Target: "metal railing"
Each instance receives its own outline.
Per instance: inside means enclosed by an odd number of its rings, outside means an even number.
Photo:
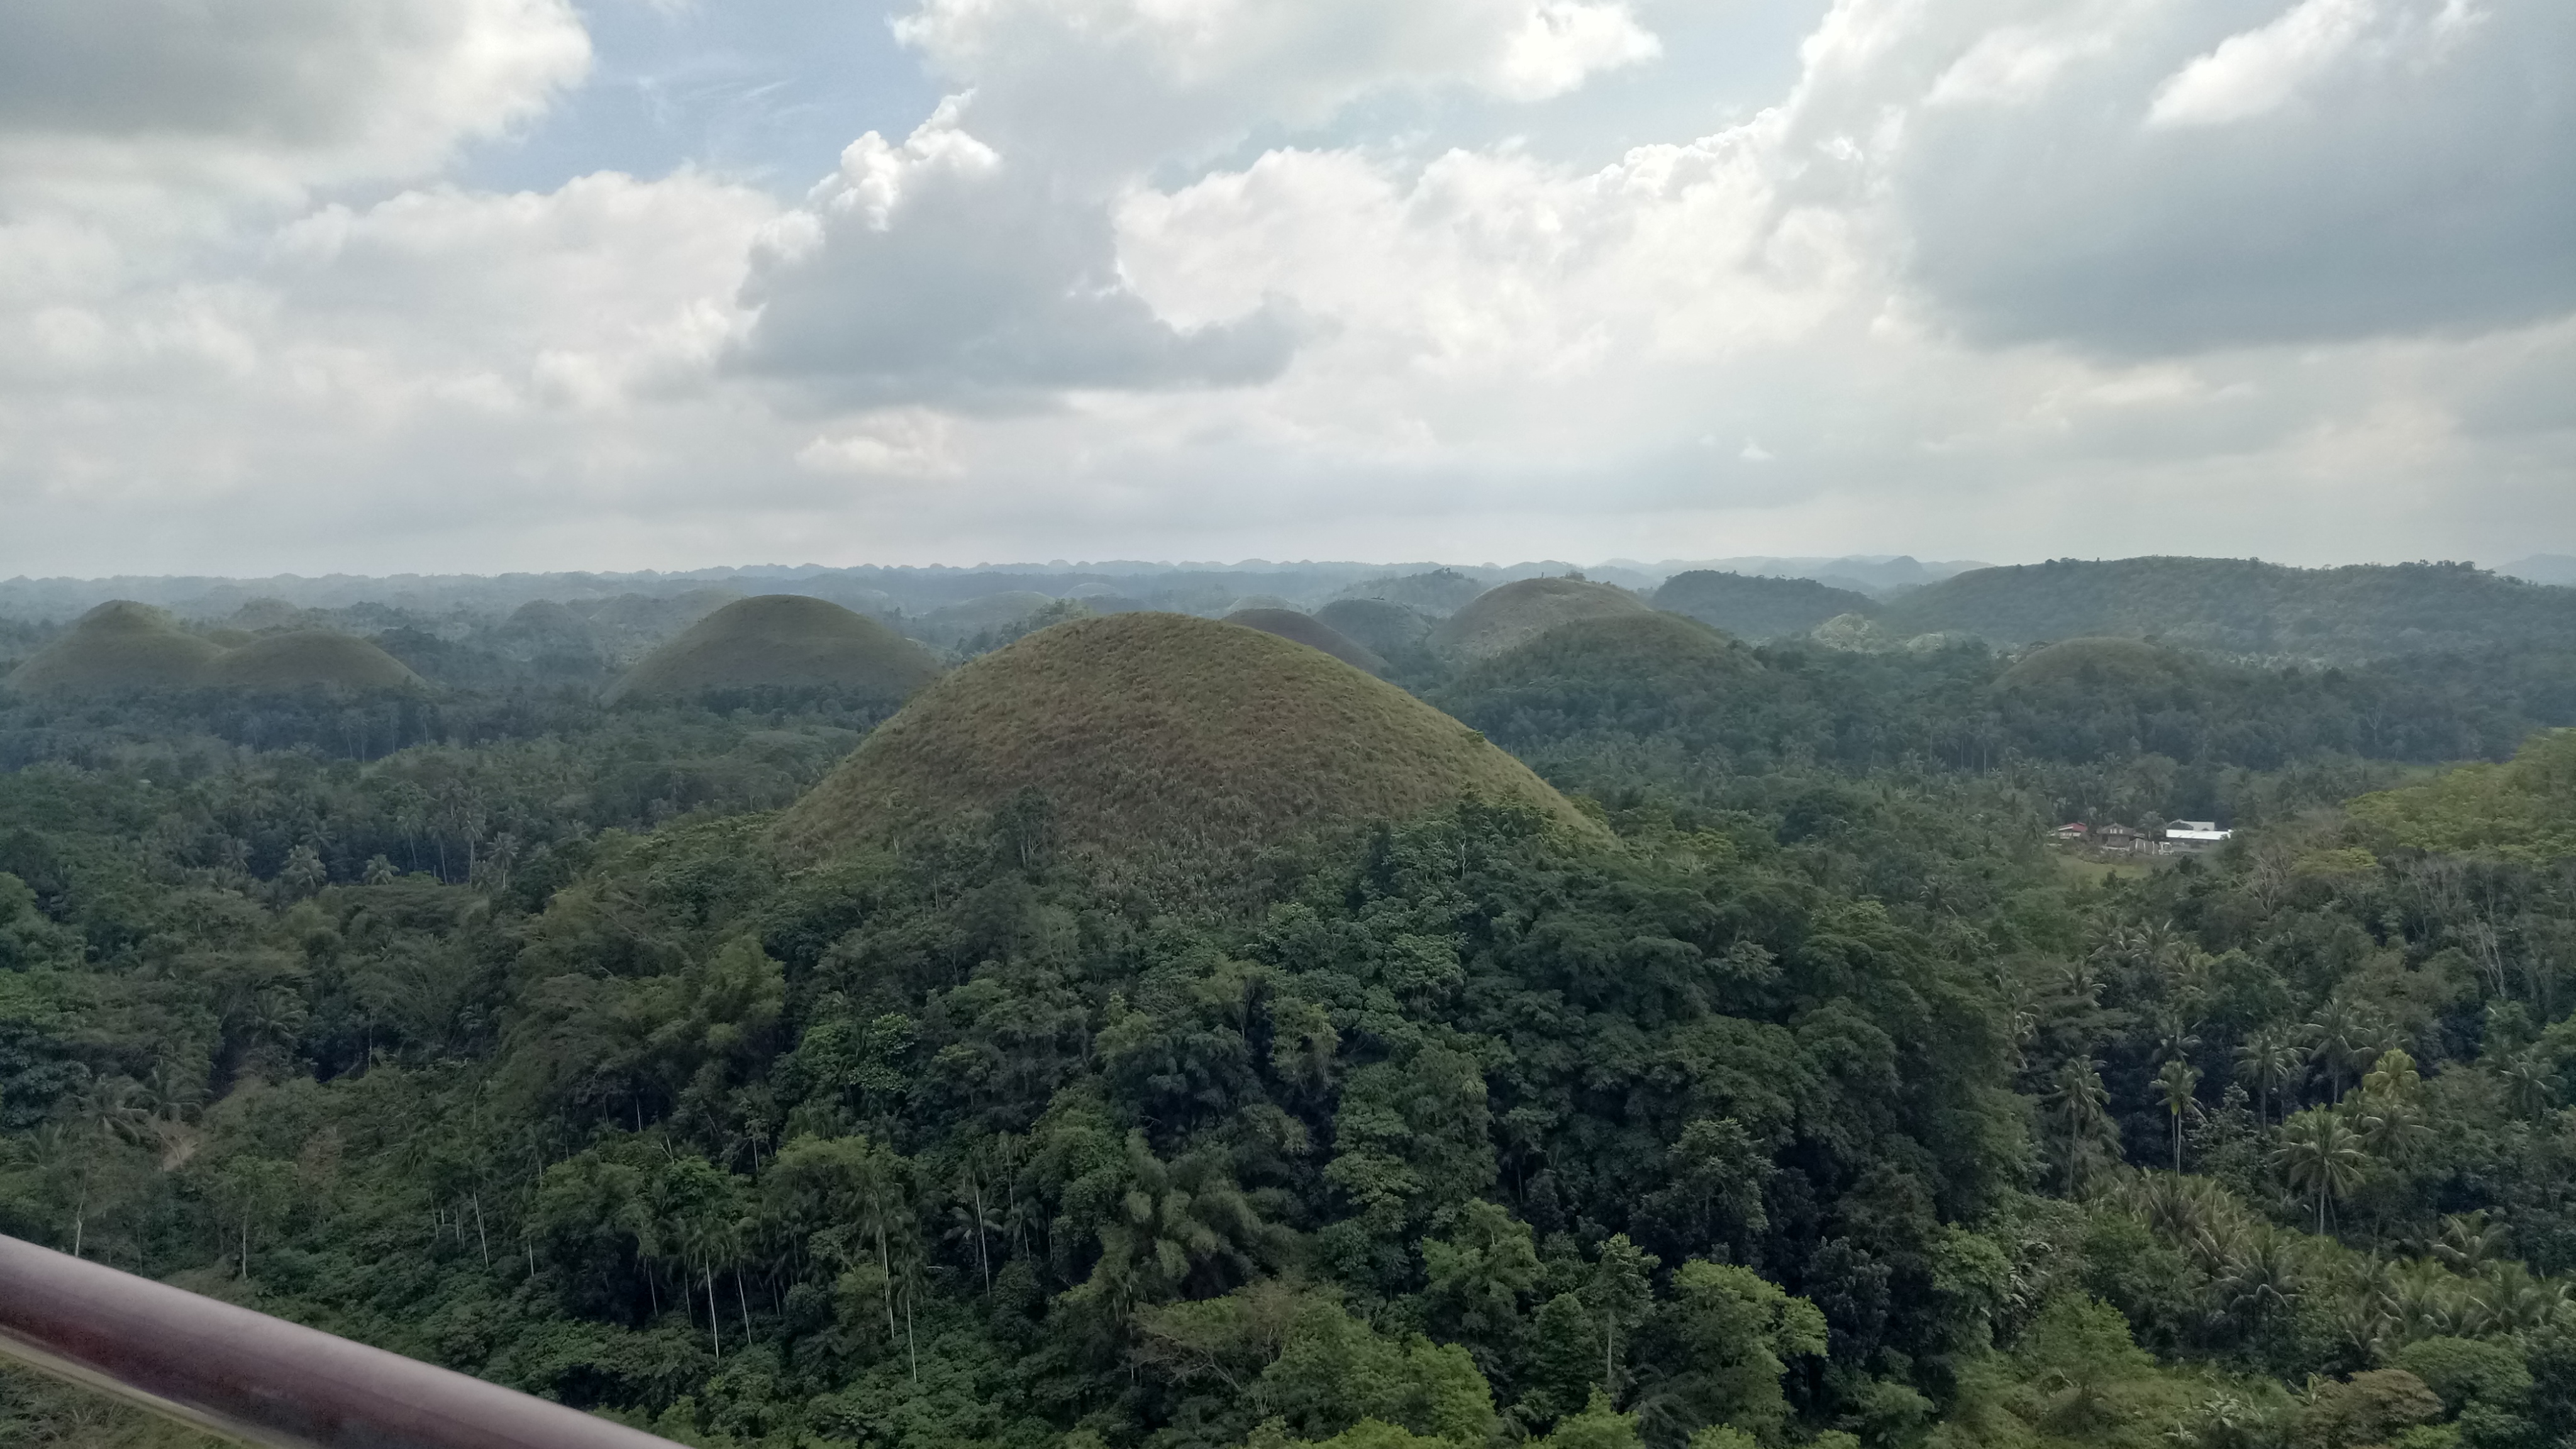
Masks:
[[[663,1439],[454,1372],[8,1238],[0,1235],[0,1355],[221,1435],[275,1449],[675,1449]]]

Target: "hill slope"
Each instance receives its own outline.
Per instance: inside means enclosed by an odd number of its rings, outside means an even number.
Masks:
[[[854,755],[781,818],[778,834],[793,846],[824,850],[890,838],[959,810],[989,809],[1032,787],[1047,797],[1055,838],[1108,856],[1185,855],[1199,872],[1307,829],[1420,814],[1468,796],[1532,803],[1575,829],[1592,830],[1581,814],[1524,766],[1432,706],[1305,646],[1240,626],[1166,613],[1126,613],[1051,627],[959,667],[869,736]]]
[[[6,680],[9,689],[26,694],[91,695],[139,689],[181,687],[195,683],[205,665],[222,651],[217,643],[183,632],[169,613],[140,603],[118,600],[100,604],[82,616],[65,635],[24,661]]]
[[[798,595],[766,595],[727,604],[648,655],[608,691],[607,699],[676,697],[721,688],[834,687],[896,703],[935,678],[938,667],[925,653],[882,625],[829,601]]]
[[[1386,658],[1417,652],[1424,647],[1433,623],[1428,617],[1401,604],[1375,599],[1341,599],[1329,603],[1315,611],[1315,618],[1358,644]]]
[[[1758,640],[1806,632],[1829,619],[1846,614],[1875,614],[1876,602],[1866,595],[1809,579],[1762,577],[1697,569],[1668,578],[1652,597],[1655,608],[1690,617],[1746,639]]]
[[[1667,613],[1650,612],[1579,620],[1559,627],[1469,668],[1438,698],[1451,712],[1516,748],[1600,729],[1649,736],[1665,729],[1703,727],[1728,700],[1759,680],[1762,668],[1745,647],[1697,621]]]
[[[1649,612],[1649,606],[1634,595],[1613,586],[1564,577],[1537,577],[1510,583],[1481,594],[1445,621],[1431,635],[1434,646],[1473,658],[1491,657],[1573,620]]]
[[[200,682],[215,687],[267,691],[320,687],[353,690],[370,690],[421,687],[424,682],[410,669],[369,641],[327,630],[303,630],[260,637],[217,656],[204,665]]]
[[[2156,636],[2175,645],[2239,653],[2358,658],[2522,642],[2561,641],[2576,633],[2576,590],[2528,584],[2459,564],[2364,565],[2309,570],[2247,560],[2150,557],[2103,562],[2061,561],[1974,571],[1922,588],[1887,606],[1880,621],[1899,636],[1958,629],[2004,644],[2093,635]]]
[[[1292,609],[1259,608],[1239,610],[1226,616],[1223,622],[1253,629],[1315,648],[1361,670],[1383,677],[1388,671],[1387,661],[1372,651],[1315,618]]]

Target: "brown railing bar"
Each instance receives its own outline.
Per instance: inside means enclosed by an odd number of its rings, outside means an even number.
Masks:
[[[674,1449],[666,1440],[480,1380],[0,1235],[0,1355],[228,1437],[276,1449]]]

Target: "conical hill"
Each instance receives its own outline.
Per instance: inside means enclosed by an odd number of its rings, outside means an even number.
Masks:
[[[257,691],[288,691],[314,687],[355,691],[426,687],[423,681],[408,667],[370,641],[328,630],[301,630],[258,637],[213,657],[204,667],[199,681],[207,686]]]
[[[1401,604],[1375,599],[1341,599],[1330,602],[1314,612],[1315,619],[1384,658],[1419,650],[1426,642],[1433,622],[1427,617]]]
[[[826,600],[800,595],[768,595],[739,600],[715,611],[645,657],[609,690],[606,698],[676,698],[716,689],[770,687],[831,687],[890,703],[899,702],[937,676],[937,664],[927,653],[875,621]]]
[[[1292,609],[1276,608],[1240,609],[1226,616],[1224,622],[1254,629],[1315,648],[1354,667],[1382,677],[1388,672],[1387,660],[1310,615]]]
[[[1417,815],[1469,797],[1533,804],[1578,831],[1597,828],[1536,775],[1462,724],[1399,689],[1296,642],[1236,626],[1183,615],[1142,612],[1079,620],[1046,629],[962,666],[922,693],[780,819],[780,838],[794,849],[825,851],[899,837],[963,811],[992,808],[1031,788],[1045,796],[1054,840],[1112,857],[1160,857],[1212,880],[1228,859],[1313,829]]]
[[[66,696],[109,694],[142,689],[184,687],[196,684],[205,665],[221,652],[221,645],[183,631],[168,612],[139,603],[121,600],[104,603],[84,614],[61,638],[21,663],[7,678],[8,688],[21,693]]]
[[[2193,672],[2193,661],[2175,650],[2134,638],[2102,636],[2072,638],[2036,649],[2015,663],[1997,682],[2002,689],[2027,690],[2066,687],[2083,688],[2165,686],[2182,681]]]
[[[1471,658],[1491,657],[1559,626],[1580,619],[1651,612],[1649,606],[1634,595],[1614,586],[1565,577],[1539,577],[1520,580],[1482,593],[1439,625],[1431,637],[1435,646]]]
[[[1723,714],[1729,703],[1764,684],[1764,669],[1749,648],[1701,622],[1669,613],[1649,612],[1582,619],[1567,623],[1466,668],[1438,698],[1444,707],[1499,739],[1516,744],[1559,738],[1592,729],[1650,736],[1669,729],[1697,730]]]

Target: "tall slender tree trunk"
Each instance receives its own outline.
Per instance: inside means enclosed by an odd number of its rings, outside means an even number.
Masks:
[[[710,1333],[716,1359],[721,1359],[720,1315],[712,1279],[712,1259],[710,1255],[702,1261],[705,1289],[710,1305]]]

